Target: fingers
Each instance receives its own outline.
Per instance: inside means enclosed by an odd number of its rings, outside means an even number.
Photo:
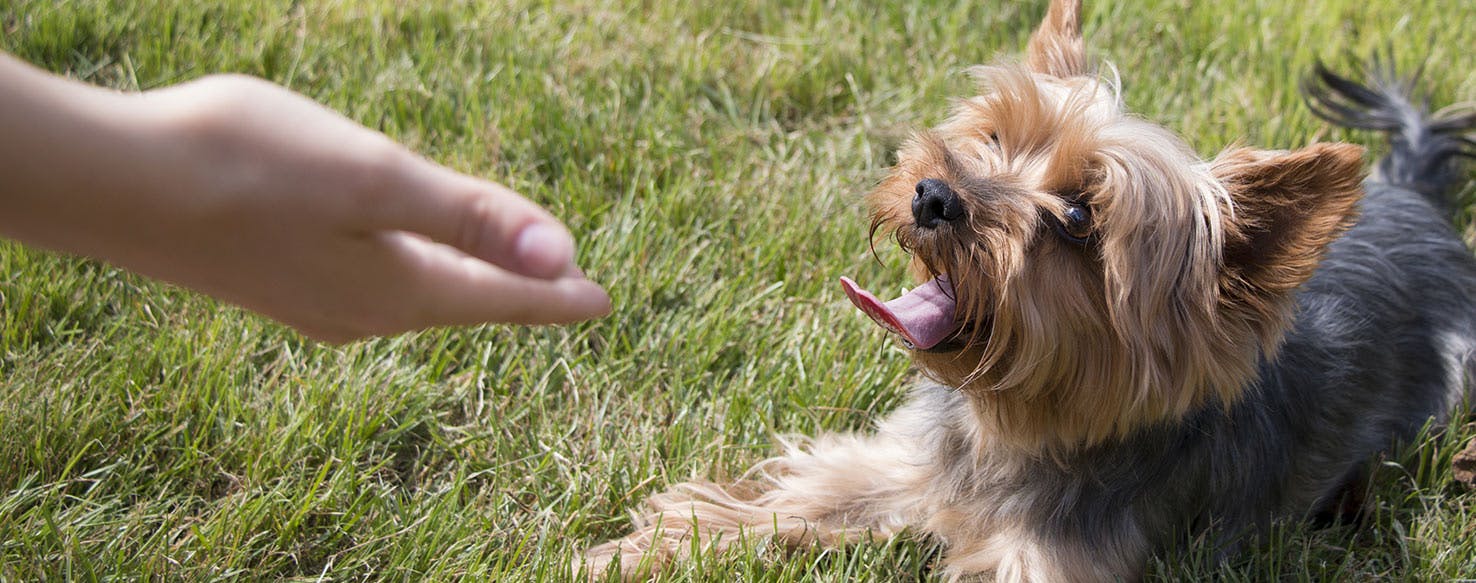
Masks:
[[[544,279],[557,278],[574,272],[574,242],[568,230],[544,209],[501,185],[465,176],[417,157],[404,172],[404,179],[386,187],[394,189],[381,197],[369,212],[377,227],[418,233],[517,274]]]
[[[413,317],[421,321],[414,326],[464,325],[497,322],[530,325],[569,323],[607,315],[611,307],[610,298],[600,286],[580,276],[545,279],[523,277],[461,254],[446,247],[405,237],[398,241],[417,281],[415,302],[419,305]]]

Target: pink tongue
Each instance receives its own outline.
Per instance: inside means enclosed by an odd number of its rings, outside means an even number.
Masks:
[[[939,276],[904,295],[885,303],[847,277],[841,277],[841,284],[850,301],[884,328],[900,335],[911,345],[918,349],[928,349],[940,343],[959,327],[954,318],[956,306],[951,285],[946,276]]]

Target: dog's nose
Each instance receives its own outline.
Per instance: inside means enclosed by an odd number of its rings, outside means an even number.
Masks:
[[[958,196],[944,181],[937,179],[925,179],[916,184],[916,195],[912,202],[912,210],[916,225],[921,228],[932,229],[948,222],[952,222],[962,217],[964,213],[962,202]]]

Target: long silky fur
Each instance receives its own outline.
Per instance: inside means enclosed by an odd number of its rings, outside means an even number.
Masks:
[[[759,539],[783,545],[844,545],[914,529],[947,545],[940,567],[952,578],[982,576],[1001,581],[1127,581],[1138,579],[1153,552],[1197,540],[1225,554],[1276,519],[1333,510],[1373,456],[1446,415],[1467,395],[1476,343],[1476,260],[1453,231],[1443,207],[1476,116],[1430,116],[1386,70],[1370,87],[1319,69],[1312,99],[1336,121],[1391,132],[1397,145],[1382,174],[1365,183],[1361,147],[1320,143],[1289,152],[1234,147],[1209,160],[1199,158],[1175,134],[1124,112],[1114,80],[1100,79],[1080,37],[1080,1],[1055,0],[1029,46],[1026,64],[981,67],[982,95],[959,103],[948,121],[908,142],[888,177],[868,196],[874,236],[890,233],[912,256],[911,270],[919,281],[947,274],[956,293],[963,345],[950,352],[912,352],[925,379],[875,430],[792,440],[737,484],[686,482],[650,498],[633,519],[633,534],[592,548],[578,568],[596,578],[613,568],[626,578],[648,577],[670,561]],[[943,179],[962,198],[965,214],[942,227],[918,228],[909,204],[921,179]],[[1068,199],[1090,206],[1094,232],[1085,244],[1056,236],[1048,224],[1061,218]],[[1418,168],[1441,168],[1442,182],[1422,180]]]

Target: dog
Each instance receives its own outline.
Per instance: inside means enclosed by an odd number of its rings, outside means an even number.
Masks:
[[[599,577],[616,562],[623,577],[638,578],[697,549],[720,549],[748,539],[840,546],[911,529],[942,541],[944,575],[1011,581],[1104,581],[1140,579],[1153,553],[1197,541],[1228,554],[1274,521],[1344,511],[1374,456],[1445,417],[1465,400],[1476,347],[1476,261],[1450,225],[1452,190],[1463,177],[1458,159],[1469,154],[1476,115],[1433,117],[1389,66],[1372,66],[1366,86],[1318,66],[1304,88],[1314,110],[1337,124],[1389,133],[1391,151],[1366,181],[1361,146],[1325,142],[1286,152],[1235,146],[1206,161],[1171,131],[1125,112],[1114,83],[1100,74],[1081,37],[1081,1],[1053,0],[1021,63],[979,67],[983,94],[959,103],[949,119],[901,147],[897,164],[867,198],[875,234],[890,233],[907,253],[919,286],[901,297],[885,302],[847,278],[841,282],[852,303],[902,340],[925,380],[873,432],[823,435],[789,445],[736,484],[685,482],[649,499],[631,534],[587,551],[584,572]]]

